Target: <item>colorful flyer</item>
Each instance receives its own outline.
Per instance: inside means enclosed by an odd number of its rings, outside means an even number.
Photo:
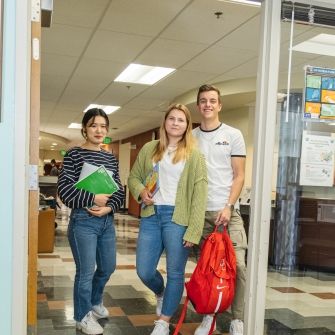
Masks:
[[[309,113],[311,116],[311,118],[316,118],[317,120],[320,116],[321,110],[321,104],[319,103],[306,102],[305,109],[306,113]]]
[[[321,85],[321,76],[307,75],[306,80],[306,86],[312,88],[316,88],[320,89]]]
[[[335,78],[327,77],[323,77],[322,80],[322,89],[329,90],[335,90]]]
[[[327,90],[322,90],[322,100],[321,98],[322,103],[326,103],[329,104],[327,103],[335,104],[335,91]]]
[[[335,120],[335,69],[307,66],[305,75],[304,108],[304,119],[318,120],[326,122]]]
[[[335,104],[323,104],[322,103],[321,114],[320,118],[329,118],[334,119],[335,117]]]

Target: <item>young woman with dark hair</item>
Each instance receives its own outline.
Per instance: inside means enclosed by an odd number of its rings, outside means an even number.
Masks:
[[[104,330],[96,320],[108,317],[108,311],[102,302],[104,288],[116,266],[116,250],[115,231],[113,219],[113,215],[122,204],[124,196],[123,190],[119,177],[118,161],[111,153],[102,149],[101,145],[108,132],[109,124],[108,118],[103,110],[95,108],[87,111],[82,120],[82,132],[85,142],[80,146],[70,149],[64,157],[63,167],[60,173],[58,183],[58,194],[63,203],[72,209],[68,230],[68,238],[76,266],[76,272],[74,286],[74,317],[76,321],[76,327],[86,334],[101,334]],[[94,194],[84,190],[76,189],[75,184],[79,178],[84,162],[97,166],[103,165],[106,169],[113,173],[113,177],[119,186],[119,190],[112,194]]]

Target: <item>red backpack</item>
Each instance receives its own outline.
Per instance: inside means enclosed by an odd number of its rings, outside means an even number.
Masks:
[[[196,312],[200,314],[214,314],[212,325],[208,335],[212,334],[217,313],[225,311],[231,304],[233,300],[235,291],[236,271],[236,258],[234,249],[231,241],[226,229],[222,232],[218,232],[217,225],[213,232],[207,236],[202,246],[199,260],[189,282],[185,284],[187,295],[181,315],[175,330],[174,335],[178,334],[186,314],[188,301],[190,300]]]

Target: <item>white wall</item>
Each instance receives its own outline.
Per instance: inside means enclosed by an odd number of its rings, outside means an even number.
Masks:
[[[227,111],[223,110],[220,115],[221,121],[229,125],[239,129],[242,133],[246,144],[247,157],[246,161],[245,188],[251,186],[252,165],[253,149],[253,140],[254,118],[254,107],[246,106],[238,109],[228,110]]]

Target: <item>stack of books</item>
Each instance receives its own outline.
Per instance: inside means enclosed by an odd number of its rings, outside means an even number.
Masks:
[[[144,184],[144,185],[149,192],[151,193],[152,197],[156,194],[159,189],[159,164],[157,163],[153,168],[153,169],[150,174],[146,177]],[[142,204],[142,208],[145,208],[146,206],[143,202]]]

